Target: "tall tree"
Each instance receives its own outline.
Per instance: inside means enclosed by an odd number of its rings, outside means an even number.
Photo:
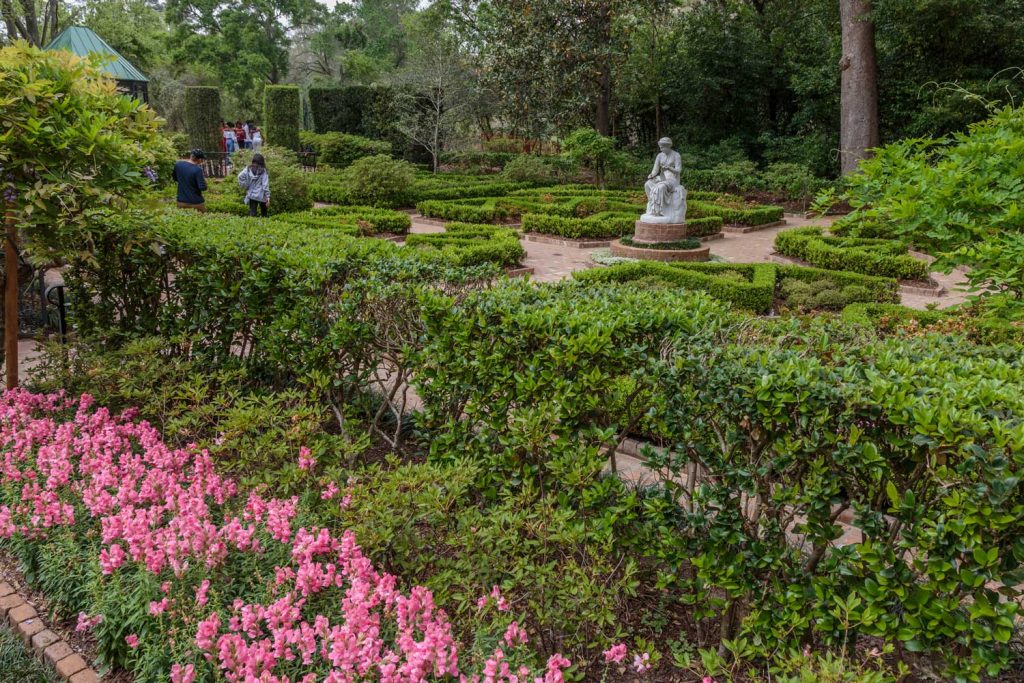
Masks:
[[[9,43],[18,40],[24,40],[37,47],[45,46],[58,34],[58,20],[59,4],[58,0],[0,0],[0,16],[2,16],[5,41]]]
[[[840,0],[840,12],[843,56],[840,62],[841,80],[841,108],[840,139],[841,173],[846,175],[855,171],[860,161],[869,155],[869,150],[880,146],[879,106],[874,25],[871,16],[871,0]]]
[[[444,23],[441,13],[429,11],[409,19],[410,34],[413,38],[409,58],[394,80],[399,98],[399,131],[430,154],[434,173],[438,170],[440,156],[458,130],[469,118],[473,77],[466,55],[462,52],[458,39]]]
[[[315,0],[169,0],[165,16],[174,29],[175,63],[182,67],[197,66],[212,71],[219,83],[240,99],[243,109],[255,113],[259,110],[263,85],[280,83],[288,73],[289,60],[290,30],[310,23],[319,16],[322,8]]]

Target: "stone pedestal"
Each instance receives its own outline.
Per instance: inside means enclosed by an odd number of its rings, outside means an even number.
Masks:
[[[687,228],[687,223],[648,223],[641,221],[637,221],[635,225],[635,232],[632,241],[640,243],[651,243],[679,241],[688,237]]]
[[[689,237],[686,223],[648,223],[641,220],[636,222],[635,231],[631,245],[624,245],[619,239],[610,244],[610,253],[615,256],[666,262],[687,261],[708,261],[710,257],[710,248],[703,245],[694,249],[666,249],[646,248],[642,245],[681,241]]]

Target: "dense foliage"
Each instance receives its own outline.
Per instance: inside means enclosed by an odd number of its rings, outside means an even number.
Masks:
[[[220,89],[213,87],[191,86],[185,89],[184,98],[184,127],[187,134],[190,149],[198,149],[208,152],[215,152],[220,150],[222,134],[220,129],[221,117],[221,104]]]
[[[299,145],[300,109],[300,92],[296,86],[269,86],[264,89],[264,105],[263,109],[265,132],[265,142],[290,150],[297,150]]]

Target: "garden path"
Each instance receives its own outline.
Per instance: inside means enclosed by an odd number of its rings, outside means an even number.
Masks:
[[[834,217],[807,218],[800,214],[786,214],[786,225],[745,233],[725,233],[724,238],[710,242],[712,254],[726,261],[739,263],[770,262],[776,235],[783,230],[811,226],[829,227],[834,221]],[[596,249],[580,249],[572,247],[522,240],[527,255],[524,264],[535,269],[531,279],[540,282],[559,281],[569,277],[573,272],[596,266],[591,257]],[[947,290],[941,297],[906,293],[902,294],[902,303],[910,308],[923,309],[934,303],[941,309],[961,303],[967,298],[962,288],[966,281],[962,272],[956,271],[950,274],[933,273],[932,277]],[[431,233],[444,232],[439,222],[413,215],[411,233]]]

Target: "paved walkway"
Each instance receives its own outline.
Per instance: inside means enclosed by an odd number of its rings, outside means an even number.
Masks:
[[[810,226],[829,227],[835,219],[831,217],[809,219],[797,214],[786,214],[786,225],[747,233],[725,233],[724,238],[709,243],[712,255],[729,262],[744,263],[769,262],[774,248],[774,241],[777,234],[784,230]],[[573,272],[596,266],[591,257],[596,250],[555,245],[522,240],[527,254],[524,265],[534,268],[533,280],[541,282],[557,281],[570,277]],[[933,305],[944,308],[961,303],[967,298],[961,287],[966,282],[962,273],[955,272],[949,275],[935,273],[931,276],[947,290],[941,297],[904,293],[901,302],[910,308],[925,309]],[[444,231],[438,221],[430,221],[414,215],[411,233],[434,233]]]

